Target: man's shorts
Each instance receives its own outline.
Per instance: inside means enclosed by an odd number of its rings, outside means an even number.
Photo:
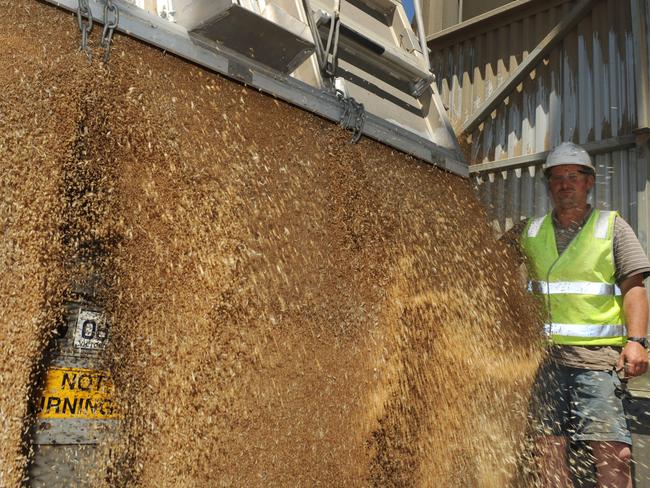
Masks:
[[[545,435],[566,436],[575,441],[616,441],[631,445],[631,436],[624,410],[623,401],[626,391],[615,371],[602,371],[574,368],[557,364],[549,359],[539,368],[531,396],[531,410],[533,433],[535,437]]]

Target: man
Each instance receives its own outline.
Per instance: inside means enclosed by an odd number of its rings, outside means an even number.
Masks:
[[[542,485],[549,487],[572,487],[568,458],[568,447],[571,440],[588,443],[595,460],[597,480],[600,487],[631,487],[630,463],[631,455],[631,438],[623,409],[620,377],[631,378],[645,373],[648,366],[647,337],[648,303],[643,281],[650,272],[650,264],[631,228],[616,212],[599,211],[588,204],[588,195],[595,182],[595,171],[587,151],[572,143],[562,143],[549,154],[544,169],[554,210],[545,216],[528,221],[521,235],[520,245],[527,262],[530,280],[529,289],[544,301],[545,331],[550,341],[549,353],[537,376],[532,399],[535,443]]]

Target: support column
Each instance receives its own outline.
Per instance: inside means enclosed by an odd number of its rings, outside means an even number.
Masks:
[[[650,129],[650,55],[649,51],[650,39],[649,25],[650,20],[647,2],[647,0],[631,0],[632,28],[634,43],[635,78],[637,105],[637,126],[639,130]]]

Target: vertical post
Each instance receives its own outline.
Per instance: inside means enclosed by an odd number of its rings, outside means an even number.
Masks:
[[[650,129],[650,62],[648,48],[650,41],[648,29],[648,11],[647,0],[631,0],[632,29],[634,44],[634,52],[635,74],[637,105],[637,127],[640,129]]]
[[[646,130],[638,133],[636,139],[638,173],[637,171],[638,184],[637,188],[638,216],[638,236],[647,254],[650,250],[649,241],[650,207],[650,130]]]
[[[638,237],[647,255],[649,250],[650,186],[650,100],[648,45],[650,41],[648,29],[647,0],[630,0],[632,32],[633,37],[636,96],[637,127],[636,132],[637,186],[630,189],[637,192],[637,207]],[[647,373],[629,383],[629,387],[633,398],[632,407],[639,405],[637,396],[645,396],[650,390],[650,378]],[[637,460],[635,472],[635,486],[643,479],[647,479],[645,465],[642,458]],[[631,425],[633,444],[638,442],[638,432],[634,423]],[[650,290],[646,289],[646,293],[650,294]]]
[[[64,321],[58,326],[56,336],[51,336],[42,363],[42,373],[32,398],[35,414],[30,432],[32,453],[26,474],[31,488],[51,487],[92,486],[102,477],[108,451],[100,447],[114,434],[120,413],[113,402],[113,389],[106,349],[110,339],[110,326],[103,309],[109,290],[110,259],[118,233],[108,218],[117,208],[108,200],[89,199],[89,195],[106,195],[116,178],[114,154],[109,150],[114,144],[104,118],[90,116],[105,106],[104,101],[110,98],[111,91],[101,93],[95,98],[91,87],[79,87],[83,89],[73,153],[61,165],[60,199],[64,209],[60,234],[62,245],[60,265],[66,269],[65,310]]]
[[[648,48],[650,41],[647,0],[631,0],[631,17],[634,50],[637,120],[636,140],[638,169],[638,232],[639,238],[646,252],[650,251],[649,244],[650,196],[650,75],[650,62]]]
[[[637,174],[638,186],[636,186],[638,207],[638,237],[647,255],[650,249],[649,237],[650,203],[650,129],[637,131],[636,144],[636,150],[638,170]],[[629,382],[629,388],[633,398],[632,406],[643,406],[639,397],[646,398],[650,391],[650,372],[638,377]],[[646,486],[642,480],[647,480],[648,469],[644,457],[639,458],[639,454],[635,454],[636,463],[635,474],[636,486]],[[645,441],[645,437],[642,430],[638,432],[638,422],[631,425],[634,446]],[[646,294],[650,297],[650,290],[646,287]],[[643,456],[643,448],[638,452]],[[640,434],[643,440],[638,439]]]
[[[637,124],[636,137],[637,175],[638,185],[636,189],[637,193],[638,237],[647,254],[650,250],[649,234],[650,218],[650,86],[648,69],[650,69],[648,46],[650,42],[648,21],[647,0],[631,0],[632,31],[634,43],[635,80],[636,90]],[[650,378],[646,374],[630,383],[630,388],[633,394],[637,390],[647,393],[650,389]],[[633,442],[636,437],[633,431]],[[650,290],[646,291],[650,294]]]

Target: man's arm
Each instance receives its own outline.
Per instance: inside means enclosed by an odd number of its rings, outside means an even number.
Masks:
[[[643,337],[647,337],[647,326],[649,309],[647,296],[643,281],[643,274],[636,274],[623,280],[620,284],[620,288],[623,295],[623,309],[626,319],[627,332],[628,336]],[[637,342],[629,341],[623,349],[617,365],[617,370],[625,366],[625,375],[631,377],[639,376],[646,372],[648,365],[648,354],[645,348]]]

